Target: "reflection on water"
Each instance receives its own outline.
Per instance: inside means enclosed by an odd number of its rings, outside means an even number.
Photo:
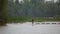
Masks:
[[[17,24],[7,24],[7,26],[0,26],[0,34],[60,34],[60,25],[56,24],[55,25],[51,24],[48,25],[44,24],[45,25],[39,24],[34,24],[33,27],[31,23],[25,23],[21,24],[19,23]]]

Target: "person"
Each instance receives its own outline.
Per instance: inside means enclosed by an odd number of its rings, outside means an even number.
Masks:
[[[32,24],[34,24],[34,18],[32,18]]]

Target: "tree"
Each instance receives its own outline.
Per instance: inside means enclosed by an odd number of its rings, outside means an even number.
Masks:
[[[52,17],[58,15],[60,15],[60,10],[59,6],[60,8],[59,3],[55,3],[50,1],[46,3],[45,4],[44,0],[29,0],[31,1],[27,0],[24,0],[19,3],[18,0],[16,0],[15,3],[11,2],[9,2],[10,4],[9,3],[10,8],[9,6],[9,11],[10,15],[15,16],[15,17],[18,16],[27,16],[40,17],[46,17],[44,16],[48,17]],[[14,9],[13,10],[13,8],[14,8]]]
[[[7,0],[0,0],[0,25],[5,25],[7,22],[7,10],[6,12],[7,8]]]

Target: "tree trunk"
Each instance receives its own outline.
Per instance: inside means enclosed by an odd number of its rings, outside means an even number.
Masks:
[[[6,25],[7,21],[7,4],[8,0],[0,0],[0,25]]]

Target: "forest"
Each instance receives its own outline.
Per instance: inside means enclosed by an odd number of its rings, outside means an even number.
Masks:
[[[52,21],[60,21],[60,0],[57,0],[57,2],[51,1],[45,2],[45,0],[24,0],[19,2],[19,0],[14,0],[16,1],[12,0],[8,0],[8,12],[7,13],[8,17],[8,21],[31,21],[32,17],[34,17],[37,22],[37,20],[40,21],[49,21],[47,20]]]

